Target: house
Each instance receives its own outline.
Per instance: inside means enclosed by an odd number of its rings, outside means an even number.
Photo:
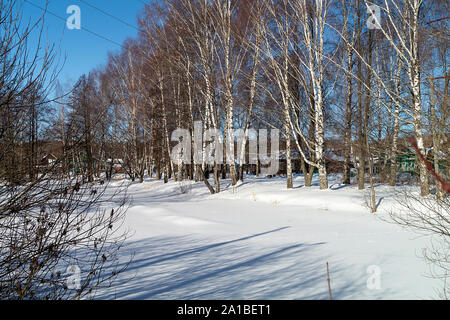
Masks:
[[[444,152],[440,151],[438,154],[438,161],[439,169],[442,170],[446,168],[449,168],[450,162],[448,157]],[[426,149],[427,157],[432,165],[434,165],[434,158],[433,147]]]
[[[397,156],[397,171],[400,173],[405,173],[416,174],[418,169],[417,166],[417,159],[416,154],[414,149],[410,147],[402,148]],[[448,168],[449,161],[444,153],[440,152],[438,161],[440,170]],[[385,154],[381,154],[381,158],[374,161],[375,167],[375,172],[379,172],[380,168],[381,168],[386,156]],[[426,157],[429,162],[434,166],[434,156],[432,151],[433,149],[432,147],[426,149]],[[389,168],[391,162],[389,157],[386,162],[386,167]]]
[[[81,172],[82,172],[86,171],[87,167],[87,154],[86,152],[82,152],[77,155],[79,156],[74,159],[71,159],[69,163],[70,171],[77,174]],[[93,170],[96,171],[98,167],[99,159],[98,159],[94,157],[92,158],[93,162]]]
[[[55,163],[56,162],[58,158],[55,155],[51,154],[46,154],[40,161],[40,165],[46,167],[51,165]]]
[[[123,160],[121,159],[107,159],[106,162],[107,167],[111,166],[112,163],[112,168],[114,172],[121,172],[123,168]]]
[[[416,161],[416,155],[414,151],[409,148],[405,148],[400,154],[397,158],[398,170],[399,172],[404,173],[415,173],[416,167],[417,166]]]

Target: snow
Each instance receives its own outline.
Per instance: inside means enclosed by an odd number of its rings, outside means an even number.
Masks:
[[[387,211],[396,208],[392,188],[385,186],[377,186],[378,214],[370,214],[365,202],[368,191],[358,191],[355,187],[339,185],[337,176],[330,177],[330,190],[319,190],[317,175],[312,188],[305,188],[302,175],[294,178],[294,189],[286,190],[284,178],[261,178],[247,177],[244,182],[232,188],[229,180],[222,181],[222,192],[211,196],[203,183],[193,183],[189,193],[183,195],[179,183],[147,179],[143,184],[131,183],[128,192],[133,198],[124,224],[134,232],[121,254],[124,263],[133,255],[133,260],[126,272],[121,274],[113,288],[99,290],[95,298],[102,299],[328,299],[326,272],[326,262],[329,262],[333,299],[428,299],[436,297],[435,290],[440,288],[440,281],[426,277],[427,265],[420,255],[421,250],[428,245],[430,239],[388,222]],[[379,289],[369,289],[367,283],[371,276],[368,272],[374,267],[381,272]],[[109,187],[111,192],[121,183],[115,182]]]

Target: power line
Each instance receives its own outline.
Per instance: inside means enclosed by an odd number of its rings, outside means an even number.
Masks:
[[[134,29],[138,31],[140,31],[136,27],[118,17],[115,16],[97,7],[84,0],[79,0],[79,1],[104,14]]]
[[[83,30],[89,33],[102,39],[112,43],[123,48],[125,47],[123,45],[100,34],[89,29],[82,27],[81,30]],[[33,3],[28,0],[25,0],[23,1],[41,10],[45,13],[48,13],[61,20],[65,22],[66,22],[67,19],[50,11],[46,8],[44,8],[38,5]]]

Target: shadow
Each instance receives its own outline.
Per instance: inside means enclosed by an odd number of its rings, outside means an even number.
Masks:
[[[253,240],[290,228],[284,227],[222,242],[210,243],[207,239],[196,236],[169,236],[148,238],[128,243],[122,252],[124,262],[133,253],[135,258],[127,270],[119,276],[112,288],[99,289],[96,293],[95,299],[183,299],[187,300],[204,299],[244,300],[287,299],[328,299],[325,264],[329,258],[321,254],[325,242],[305,243],[289,243],[273,245],[269,242]],[[333,298],[337,299],[352,298],[358,299],[361,288],[365,289],[367,276],[364,268],[361,272],[350,271],[345,262],[331,261],[331,271]],[[352,281],[348,281],[350,273]]]
[[[377,210],[378,208],[383,200],[384,200],[384,197],[380,197],[378,200],[377,204],[376,205]]]
[[[168,260],[180,258],[186,255],[195,254],[204,251],[227,245],[238,242],[243,241],[262,236],[279,231],[290,228],[291,227],[282,227],[276,229],[240,238],[228,241],[216,243],[208,245],[202,246],[192,249],[177,251],[170,253],[159,255],[154,256],[149,259],[144,259],[148,263],[160,263]],[[130,270],[136,268],[132,266],[129,268]],[[139,261],[134,260],[137,264]],[[135,243],[138,244],[139,242]]]
[[[271,179],[263,177],[249,177],[243,181],[239,181],[237,185],[233,186],[238,189],[247,186],[245,185],[250,185],[255,183],[255,181],[262,184],[269,184],[274,182],[278,178],[271,178]],[[232,184],[231,183],[227,181],[228,179],[226,180],[222,180],[221,183],[221,189],[222,191],[227,190],[229,190],[233,188]]]
[[[351,187],[351,184],[334,184],[330,186],[330,189],[333,190],[338,190],[346,188]]]

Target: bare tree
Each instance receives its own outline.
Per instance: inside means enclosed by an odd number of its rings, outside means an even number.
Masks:
[[[53,86],[57,73],[54,54],[51,47],[40,47],[44,19],[23,24],[21,4],[15,1],[0,1],[0,66],[2,70],[0,78],[0,111],[1,117],[0,142],[2,149],[0,153],[0,244],[0,299],[78,299],[94,292],[99,285],[108,285],[127,264],[118,265],[117,254],[127,235],[120,230],[126,206],[126,196],[116,198],[117,204],[107,210],[101,209],[102,199],[109,198],[104,194],[105,187],[98,188],[92,184],[85,185],[76,175],[70,178],[60,170],[66,154],[57,157],[53,163],[43,166],[38,163],[37,145],[43,143],[38,138],[39,127],[44,121],[39,115],[40,108],[52,102],[48,91]],[[67,147],[67,153],[78,154],[90,144],[89,125],[85,123],[80,126],[80,135],[73,137],[71,145]],[[28,37],[36,32],[40,37],[35,49],[28,44]],[[29,153],[23,153],[27,133]],[[28,155],[33,158],[24,166]],[[76,282],[74,286],[68,280],[67,276]],[[28,180],[26,176],[24,168],[28,170]]]

